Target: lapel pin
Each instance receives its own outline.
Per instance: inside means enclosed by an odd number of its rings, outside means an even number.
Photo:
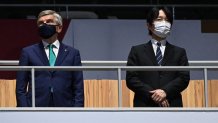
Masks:
[[[67,50],[68,49],[63,50],[66,52]]]

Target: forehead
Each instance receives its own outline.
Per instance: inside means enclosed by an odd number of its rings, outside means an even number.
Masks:
[[[158,17],[166,18],[166,15],[163,10],[159,10],[159,14]]]
[[[55,19],[54,15],[46,15],[41,17],[37,20],[40,22],[40,21],[53,20]]]

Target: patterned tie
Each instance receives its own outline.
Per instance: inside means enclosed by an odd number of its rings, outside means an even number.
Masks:
[[[49,62],[50,66],[54,66],[56,59],[55,53],[54,53],[53,49],[55,46],[51,44],[49,46],[48,44],[49,52]]]
[[[162,61],[162,53],[160,49],[161,43],[159,41],[157,44],[156,57],[156,58],[158,65],[162,66],[161,65]]]

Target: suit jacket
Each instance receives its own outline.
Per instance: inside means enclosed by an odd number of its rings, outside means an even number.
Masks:
[[[189,71],[135,71],[127,71],[126,77],[127,87],[132,90],[135,94],[134,99],[134,106],[137,107],[155,107],[159,106],[151,99],[151,94],[148,92],[157,89],[161,89],[165,91],[167,95],[166,99],[167,98],[169,102],[171,107],[182,107],[182,98],[180,93],[188,86],[190,78]],[[130,52],[128,58],[127,66],[158,66],[155,56],[151,41],[147,43],[132,47]],[[188,60],[187,58],[185,49],[175,46],[167,42],[162,63],[162,66],[188,66]]]
[[[55,107],[80,107],[84,106],[84,97],[83,76],[82,71],[35,71],[35,101],[36,107],[45,107],[49,106],[49,104],[51,93],[53,98],[53,103]],[[20,66],[49,66],[49,62],[44,49],[43,42],[24,48],[23,47],[19,63]],[[21,71],[17,73],[16,93],[17,105],[19,107],[27,107],[31,106],[32,102],[31,97],[32,99],[32,93],[31,73],[28,71]],[[60,42],[60,46],[58,54],[56,61],[55,66],[81,66],[81,60],[79,51]],[[53,87],[53,93],[50,92]]]

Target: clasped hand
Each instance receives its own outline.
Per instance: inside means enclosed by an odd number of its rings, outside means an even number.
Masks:
[[[165,90],[159,89],[154,90],[149,92],[153,95],[151,97],[153,101],[160,105],[162,107],[169,107],[169,103],[167,99],[166,98],[167,95],[166,94],[164,91]]]

